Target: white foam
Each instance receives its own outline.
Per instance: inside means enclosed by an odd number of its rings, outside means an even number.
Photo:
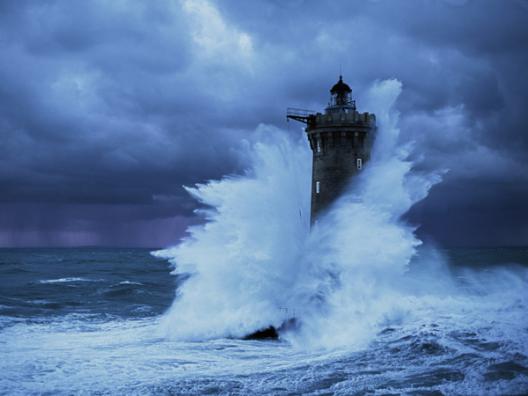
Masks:
[[[40,280],[39,283],[44,284],[64,283],[83,282],[99,282],[103,280],[99,279],[94,279],[78,277],[66,277],[64,278],[52,279],[44,280]]]
[[[119,285],[143,285],[143,283],[139,282],[130,281],[126,280],[127,281],[123,281],[119,282]]]

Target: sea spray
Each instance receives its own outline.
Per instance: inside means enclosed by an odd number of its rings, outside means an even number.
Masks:
[[[206,224],[189,228],[190,236],[174,248],[158,253],[165,257],[169,257],[175,266],[175,272],[193,274],[179,290],[178,295],[164,322],[171,334],[183,339],[199,339],[212,337],[241,336],[257,329],[271,325],[279,326],[287,317],[284,307],[290,296],[298,275],[303,270],[300,258],[309,226],[310,151],[300,136],[297,142],[275,128],[261,125],[259,132],[267,143],[260,142],[250,147],[253,166],[242,176],[230,176],[188,189],[192,196],[207,207],[199,212],[206,218]]]
[[[401,84],[394,79],[375,83],[368,93],[369,106],[377,114],[378,128],[372,159],[346,192],[309,230],[310,174],[311,153],[305,139],[294,139],[273,127],[261,126],[259,130],[267,135],[266,141],[250,146],[252,167],[241,176],[231,176],[187,189],[205,208],[200,211],[206,220],[205,224],[190,228],[188,237],[177,246],[156,254],[169,258],[175,267],[174,272],[192,274],[179,289],[176,298],[164,321],[169,334],[182,339],[198,339],[233,336],[238,337],[270,325],[280,326],[283,321],[295,317],[302,325],[299,333],[285,335],[292,341],[328,346],[366,342],[373,336],[378,325],[399,316],[399,283],[420,241],[414,236],[414,229],[402,221],[401,217],[417,201],[424,198],[432,185],[440,180],[439,174],[417,174],[412,172],[412,163],[407,160],[409,146],[398,146],[397,114],[392,107],[401,91]]]

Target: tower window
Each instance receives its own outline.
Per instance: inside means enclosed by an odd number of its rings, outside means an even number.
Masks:
[[[319,194],[320,192],[320,181],[316,181],[316,194]]]
[[[356,160],[357,165],[357,169],[360,170],[362,169],[362,160],[361,158],[357,158],[357,162]]]
[[[320,140],[317,140],[316,147],[316,151],[317,153],[321,153],[321,144]]]

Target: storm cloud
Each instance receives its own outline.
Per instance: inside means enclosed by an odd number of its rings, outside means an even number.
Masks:
[[[199,221],[193,214],[195,205],[181,186],[242,172],[249,162],[244,153],[245,141],[253,141],[258,124],[270,124],[297,134],[302,126],[285,123],[286,106],[322,109],[341,69],[361,107],[361,96],[376,79],[397,78],[403,83],[403,93],[398,102],[403,141],[414,141],[417,169],[449,169],[444,181],[407,216],[423,237],[447,245],[528,245],[528,117],[528,2],[523,0],[309,1],[213,1],[201,0],[144,2],[136,1],[41,1],[2,1],[0,5],[0,246],[83,245],[163,246],[176,242],[189,224]]]

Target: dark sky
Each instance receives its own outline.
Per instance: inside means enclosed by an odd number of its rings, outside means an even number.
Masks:
[[[398,78],[405,88],[398,102],[403,141],[415,140],[419,168],[450,168],[443,183],[435,187],[429,197],[412,210],[408,219],[421,226],[419,234],[442,245],[528,245],[528,0],[491,0],[239,1],[168,1],[89,1],[3,0],[0,5],[0,246],[164,246],[178,241],[187,225],[197,221],[193,214],[194,204],[181,187],[244,170],[243,139],[253,140],[259,122],[286,128],[285,109],[289,106],[322,109],[341,68],[347,82],[359,96],[375,79]]]

